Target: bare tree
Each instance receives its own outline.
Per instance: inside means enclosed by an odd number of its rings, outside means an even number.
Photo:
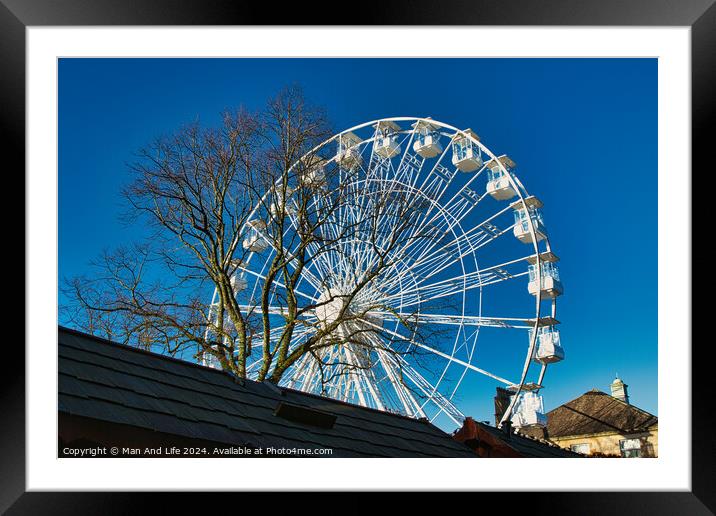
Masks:
[[[286,88],[258,114],[242,109],[225,113],[220,127],[210,130],[193,123],[169,137],[160,137],[139,152],[137,161],[130,166],[134,179],[123,192],[130,218],[152,228],[148,241],[103,253],[93,264],[94,274],[65,280],[63,290],[66,302],[61,308],[64,319],[81,329],[129,344],[181,355],[188,352],[235,375],[278,382],[290,371],[296,376],[319,378],[322,393],[342,377],[369,375],[376,361],[386,361],[397,376],[390,381],[402,381],[403,354],[417,352],[413,343],[435,337],[422,333],[415,313],[399,311],[385,301],[387,288],[411,249],[441,239],[441,229],[417,222],[427,208],[408,186],[382,187],[380,167],[366,176],[362,167],[335,160],[334,142],[325,143],[333,133],[323,110],[307,104],[299,88]],[[248,261],[260,259],[264,265],[251,290],[246,287]],[[386,317],[399,324],[401,332],[382,323]],[[310,284],[314,293],[306,297],[300,285]]]

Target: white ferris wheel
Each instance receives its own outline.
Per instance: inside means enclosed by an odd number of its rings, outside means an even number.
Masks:
[[[516,165],[507,155],[495,155],[470,128],[462,130],[430,118],[395,117],[364,123],[338,133],[314,150],[321,158],[305,172],[315,184],[324,183],[311,200],[316,205],[325,202],[332,188],[325,178],[326,167],[335,166],[343,195],[351,196],[350,209],[337,209],[321,230],[336,238],[336,248],[311,260],[295,289],[297,302],[318,305],[305,316],[305,325],[293,332],[290,349],[299,346],[341,309],[340,293],[349,288],[376,259],[375,253],[398,220],[385,216],[373,241],[352,237],[341,240],[339,228],[360,218],[372,197],[387,191],[400,191],[415,199],[420,211],[412,224],[400,230],[414,235],[426,230],[441,237],[395,247],[392,264],[351,300],[354,313],[367,306],[360,317],[337,327],[334,344],[321,349],[320,356],[306,354],[283,374],[280,385],[364,406],[432,420],[446,417],[459,426],[465,417],[459,408],[461,386],[482,382],[505,389],[513,394],[501,421],[510,418],[516,427],[546,424],[540,392],[548,365],[564,359],[558,328],[556,298],[564,292],[541,212],[542,202],[528,192],[515,173]],[[256,300],[274,251],[264,233],[269,215],[257,205],[246,223],[243,247],[247,254],[231,281],[243,312],[255,314],[258,304]],[[280,333],[283,309],[280,292],[273,293],[267,315],[274,320],[275,336]],[[341,342],[341,334],[363,333],[372,346],[356,346],[354,342]],[[247,367],[247,376],[255,378],[261,361],[258,355]],[[292,231],[294,213],[288,198],[286,232]],[[326,369],[336,371],[350,365],[353,374],[326,374]],[[404,316],[415,322],[410,331],[400,323]],[[416,333],[431,337],[418,339]]]

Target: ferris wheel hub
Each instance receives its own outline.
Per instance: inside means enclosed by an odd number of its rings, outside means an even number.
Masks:
[[[332,324],[338,318],[346,303],[346,299],[338,290],[332,289],[328,289],[321,294],[317,300],[316,315],[319,321],[324,328]]]

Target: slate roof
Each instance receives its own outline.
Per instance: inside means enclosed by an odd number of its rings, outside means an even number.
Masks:
[[[658,417],[598,390],[594,389],[573,400],[558,407],[547,414],[547,426],[549,438],[558,437],[613,432],[624,434],[636,433],[641,432],[658,423]]]
[[[239,446],[285,447],[290,448],[322,447],[333,448],[333,457],[476,457],[473,451],[430,423],[250,380],[240,381],[221,371],[111,342],[72,330],[59,327],[59,412],[147,429],[179,436]],[[301,422],[302,408],[318,412],[317,425]]]
[[[454,438],[465,443],[476,451],[480,457],[499,457],[550,458],[557,457],[562,458],[567,457],[571,458],[583,456],[569,450],[563,449],[557,445],[546,440],[535,437],[524,435],[513,429],[508,434],[506,430],[500,429],[467,417],[462,427],[455,433]]]

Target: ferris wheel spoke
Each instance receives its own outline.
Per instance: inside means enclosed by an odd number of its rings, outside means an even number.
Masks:
[[[320,290],[321,280],[312,274],[310,270],[304,267],[300,278],[305,281],[318,290]],[[286,263],[293,271],[297,270],[295,254],[289,250],[286,254]],[[261,233],[261,237],[271,249],[273,254],[279,252],[273,242]],[[245,267],[240,267],[240,269],[254,275],[260,274],[253,271]],[[267,257],[261,272],[266,269],[266,265],[270,262]],[[274,283],[284,288],[285,288],[285,285],[274,279]],[[306,265],[310,267],[313,263],[309,260]],[[317,267],[314,267],[320,276],[321,272]],[[266,276],[260,276],[265,280],[266,280]]]
[[[510,270],[517,264],[534,260],[535,254],[511,260],[452,278],[441,280],[427,285],[424,281],[441,272],[452,264],[440,263],[433,263],[429,273],[423,274],[415,287],[408,289],[401,289],[399,293],[388,295],[383,299],[392,299],[412,294],[428,295],[432,293],[441,293],[445,291],[449,291],[454,287],[458,288],[462,287],[471,288],[481,287],[504,280],[516,278],[529,274],[524,270]],[[383,287],[382,291],[389,294],[396,280]],[[395,275],[400,279],[403,276],[399,273]]]
[[[313,296],[309,295],[295,288],[292,290],[295,294],[311,301],[315,303],[318,300]],[[242,268],[241,270],[253,276],[263,280],[267,282],[267,277],[263,274],[253,271],[247,268]],[[275,285],[284,289],[288,289],[287,288],[284,283],[278,280],[274,279],[273,282]]]
[[[308,392],[320,393],[319,385],[323,387],[322,374],[322,367],[318,358],[311,357],[310,365],[301,380],[301,389]]]
[[[345,347],[348,360],[353,364],[358,364],[356,383],[356,388],[363,398],[367,398],[367,394],[373,401],[373,405],[380,410],[385,410],[384,402],[377,389],[377,383],[371,364],[362,359],[359,359],[353,351],[352,347],[349,345]],[[359,387],[361,380],[363,385]]]
[[[488,222],[483,223],[466,232],[462,232],[452,241],[443,246],[431,245],[425,249],[411,265],[419,276],[422,271],[430,271],[425,278],[435,275],[470,254],[475,252],[486,244],[498,238],[512,229],[514,225],[502,230]]]
[[[282,324],[277,326],[272,327],[269,332],[269,338],[273,340],[272,337],[276,338],[275,337],[282,331],[286,328],[286,324]],[[266,332],[258,332],[254,335],[253,342],[264,340],[263,339]]]
[[[513,385],[514,383],[479,367],[442,352],[430,346],[414,341],[411,342],[416,346],[430,352],[452,362],[463,366],[474,371],[498,381],[506,385]]]
[[[456,425],[461,425],[465,417],[455,405],[438,391],[437,385],[433,385],[414,369],[402,355],[390,353],[381,349],[383,369],[392,370],[393,385],[399,397],[403,397],[412,405],[411,409],[413,413],[422,417],[426,417],[424,409],[428,402],[434,403],[441,411],[446,413]],[[422,394],[425,398],[422,404],[418,403],[403,378],[409,380]]]
[[[435,420],[441,412],[446,414],[455,424],[462,425],[465,418],[464,414],[446,397],[441,394],[439,390],[435,387],[405,361],[403,357],[399,357],[403,363],[402,367],[405,372],[407,377],[428,397],[421,407],[421,409],[429,403],[430,401],[438,407],[439,411],[431,418],[431,422]]]
[[[414,417],[426,417],[420,405],[413,395],[410,390],[405,388],[401,376],[395,369],[394,365],[389,359],[389,353],[381,349],[377,350],[378,359],[390,382],[391,387],[403,409],[405,414]]]
[[[487,193],[479,194],[469,187],[484,172],[485,166],[484,164],[479,171],[473,175],[467,183],[461,187],[445,205],[440,205],[439,200],[445,192],[453,177],[458,173],[454,171],[449,174],[444,167],[440,169],[443,173],[437,175],[435,181],[440,182],[440,178],[445,181],[444,187],[436,198],[429,198],[431,202],[430,206],[424,215],[420,217],[412,231],[405,250],[411,245],[415,235],[420,235],[423,228],[430,227],[437,235],[449,232],[460,225],[461,221],[483,200]],[[435,246],[428,246],[428,251]]]
[[[307,353],[302,356],[287,372],[279,381],[279,385],[294,389],[296,388],[300,377],[305,373],[305,369],[309,366],[312,356]]]
[[[486,164],[483,164],[476,172],[472,173],[470,178],[449,200],[442,204],[445,210],[452,215],[455,220],[459,222],[475,207],[488,195],[487,192],[480,194],[475,191],[472,187],[482,175],[486,169]],[[434,218],[439,215],[435,214]]]
[[[382,332],[393,335],[401,341],[405,341],[417,347],[430,352],[451,362],[461,365],[481,374],[488,376],[507,385],[512,385],[515,383],[507,380],[467,362],[450,355],[425,344],[412,339],[386,328],[377,325],[368,319],[362,320],[367,324]]]
[[[307,277],[307,281],[315,288],[320,289],[321,283],[320,278],[325,278],[330,270],[330,266],[324,263],[323,254],[314,241],[307,245],[307,248],[314,258],[307,261],[306,266],[315,270],[315,275],[304,267],[304,271]],[[295,215],[292,210],[288,210],[287,215],[290,223],[294,230],[298,232],[298,222]],[[295,264],[293,264],[295,254],[292,250],[289,254],[289,260],[295,272]]]
[[[345,340],[345,334],[339,326],[338,333],[345,342],[340,346],[331,348],[336,353],[338,362],[335,368],[336,379],[334,389],[341,389],[340,392],[345,396],[344,401],[346,401],[351,387],[359,398],[360,405],[368,406],[368,399],[361,383],[361,369],[364,365],[363,360],[357,356],[353,348],[353,344]]]
[[[426,175],[423,181],[417,191],[423,192],[426,198],[431,199],[440,199],[448,188],[453,178],[457,175],[457,171],[454,167],[451,169],[442,165],[442,161],[447,154],[453,139],[451,139],[442,152],[431,169]],[[416,222],[416,227],[426,222],[438,205],[437,202],[433,202],[425,212],[424,214],[419,215],[419,219]],[[411,237],[415,234],[414,230]]]
[[[475,242],[465,238],[461,241],[461,236],[455,233],[455,226],[440,229],[433,227],[423,234],[422,241],[409,241],[400,249],[387,258],[397,264],[408,264],[404,268],[409,270],[414,274],[419,274],[420,269],[429,269],[436,263],[444,262],[450,260],[455,263],[471,251]],[[456,238],[446,245],[443,238],[444,234],[451,234]],[[432,253],[428,254],[432,249],[440,245],[439,249]],[[393,286],[398,278],[394,276]],[[462,246],[468,246],[463,252]],[[456,252],[451,249],[457,247]],[[461,231],[458,225],[457,229]]]
[[[442,239],[425,243],[416,258],[408,258],[411,268],[417,276],[423,276],[425,279],[438,273],[457,262],[469,254],[474,252],[508,232],[514,227],[514,223],[507,228],[502,230],[490,222],[505,212],[509,207],[498,212],[466,232],[461,232],[450,242],[446,244]],[[454,225],[447,229],[454,233]],[[429,271],[425,275],[422,271]],[[458,223],[458,229],[461,229]]]
[[[450,147],[450,143],[448,143],[437,158],[432,166],[424,175],[416,174],[410,183],[411,188],[416,189],[424,193],[430,198],[439,191],[441,196],[447,186],[446,178],[452,173],[448,169],[441,164],[443,159],[447,154]],[[411,140],[411,148],[415,135],[415,131],[413,128]],[[423,164],[428,160],[423,158]],[[422,181],[418,187],[418,180]]]
[[[405,207],[404,203],[386,203],[389,207],[382,212],[378,218],[373,224],[375,233],[381,234],[380,241],[375,243],[390,242],[395,248],[390,250],[384,255],[378,252],[372,247],[366,247],[367,241],[363,246],[364,255],[363,260],[364,264],[361,270],[369,270],[375,266],[381,259],[386,260],[401,259],[401,252],[397,246],[410,239],[408,236],[401,234],[406,231],[404,222],[412,215],[404,213]],[[390,191],[389,189],[384,195],[395,193],[406,195],[408,192],[402,191],[403,185],[398,188],[394,188],[396,182],[392,182]],[[405,248],[409,247],[409,244],[404,244],[399,247]],[[407,230],[408,234],[412,228],[408,228]]]
[[[395,362],[391,354],[387,350],[386,344],[375,334],[368,333],[366,337],[372,343],[374,352],[377,354],[378,361],[390,382],[390,387],[407,415],[414,417],[426,417],[420,405],[411,392],[406,387],[402,379],[402,375],[395,369]]]
[[[345,229],[343,214],[346,209],[346,202],[340,200],[344,195],[341,190],[346,187],[339,186],[337,193],[340,199],[334,199],[332,194],[337,192],[328,192],[318,188],[313,194],[310,207],[316,210],[317,216],[323,220],[318,224],[318,228],[326,242],[335,242],[330,246],[341,245],[343,233]],[[335,271],[340,261],[340,256],[336,256],[334,247],[321,248],[315,241],[307,244],[307,249],[311,252],[313,257],[309,262],[317,272],[319,278],[329,277],[331,272]],[[297,232],[298,224],[294,214],[289,214],[292,226]],[[338,166],[340,181],[349,181],[343,175],[344,169]]]
[[[368,178],[365,182],[351,181],[346,188],[345,200],[342,204],[343,208],[339,213],[341,218],[339,224],[343,235],[346,231],[350,236],[339,241],[339,255],[337,259],[339,270],[348,271],[363,271],[368,260],[369,251],[360,233],[368,217],[368,211],[371,201],[370,192],[366,191],[368,184]],[[361,175],[366,178],[376,174],[376,167],[381,168],[385,165],[373,166],[374,162],[380,163],[379,157],[371,150],[368,171],[363,167],[362,162],[357,163],[354,168]],[[361,184],[365,185],[361,189]],[[360,245],[357,240],[361,240]]]
[[[295,349],[303,340],[303,338],[313,333],[311,328],[300,328],[298,329],[294,329],[292,335],[292,340],[288,348],[289,353]],[[270,342],[276,342],[281,333],[285,330],[285,324],[272,329],[270,333]],[[247,372],[253,372],[256,367],[264,361],[264,357],[262,356],[250,363],[247,367]],[[254,338],[254,342],[258,341],[262,343],[263,337],[263,333],[257,333]],[[251,346],[255,348],[260,346]]]
[[[343,266],[344,253],[341,251],[344,247],[344,238],[347,227],[343,224],[340,213],[336,213],[341,206],[342,202],[337,208],[333,206],[326,219],[320,227],[321,232],[326,243],[324,248],[316,251],[317,257],[321,262],[322,277],[326,278]],[[314,247],[319,248],[315,243]]]
[[[248,314],[261,313],[262,309],[260,305],[254,304],[239,304],[238,306],[241,312],[248,315]],[[289,316],[287,308],[283,306],[269,305],[266,311],[269,315],[275,315],[285,317]],[[297,321],[312,328],[313,323],[317,320],[316,316],[310,311],[305,311]]]
[[[298,388],[306,392],[312,392],[317,394],[335,387],[336,383],[336,378],[330,378],[332,367],[330,364],[336,360],[338,350],[338,346],[325,349],[319,349],[312,353],[306,353],[299,361],[299,362],[290,368],[289,381],[289,386]],[[294,348],[296,344],[292,343],[290,351]],[[324,378],[328,372],[328,379]]]
[[[297,363],[290,367],[288,376],[289,387],[296,387],[308,392],[315,392],[315,388],[319,383],[323,383],[321,379],[321,368],[320,361],[326,358],[329,363],[335,355],[335,348],[329,349],[320,349],[315,351],[315,353],[307,353],[302,356]],[[292,342],[288,352],[290,352],[298,346],[300,342]],[[308,330],[303,336],[311,335],[312,331]]]
[[[374,407],[376,401],[369,392],[367,385],[363,382],[362,371],[349,345],[330,347],[325,366],[329,373],[329,377],[327,381],[321,378],[322,390],[326,391],[331,397],[348,401],[351,396],[358,397],[357,401],[360,405]]]
[[[418,324],[435,324],[455,326],[476,327],[489,327],[519,329],[521,330],[534,328],[534,319],[507,317],[493,317],[462,315],[454,315],[432,314],[419,312],[401,317],[390,312],[374,311],[370,311],[369,315],[388,321],[401,323],[406,320]]]
[[[426,159],[410,153],[414,137],[414,131],[405,132],[400,144],[406,146],[403,152],[397,168],[394,168],[393,177],[396,182],[413,186],[419,176]]]
[[[299,326],[293,329],[291,333],[292,340],[287,351],[291,352],[294,348],[298,346],[299,342],[303,340],[303,338],[314,333],[313,327]],[[281,325],[271,329],[270,334],[270,341],[276,341],[279,336],[283,334],[286,328],[286,325]],[[263,340],[263,333],[258,333],[255,340]]]
[[[390,295],[380,300],[383,304],[396,308],[406,308],[453,296],[458,296],[469,290],[480,288],[528,275],[528,271],[512,274],[502,270],[496,270],[485,273],[479,272],[472,272],[453,278],[426,285],[421,285],[408,291]]]
[[[450,135],[449,140],[435,161],[435,163],[423,180],[418,190],[429,193],[431,198],[440,199],[444,194],[453,178],[458,174],[457,169],[453,166],[447,167],[441,163],[447,156],[454,138]]]
[[[409,151],[411,151],[415,133],[413,131],[409,131],[403,139],[401,143],[405,145],[405,149],[399,165],[395,175],[398,181],[411,185],[414,185],[422,170],[423,165],[425,162],[425,158],[417,156]]]

